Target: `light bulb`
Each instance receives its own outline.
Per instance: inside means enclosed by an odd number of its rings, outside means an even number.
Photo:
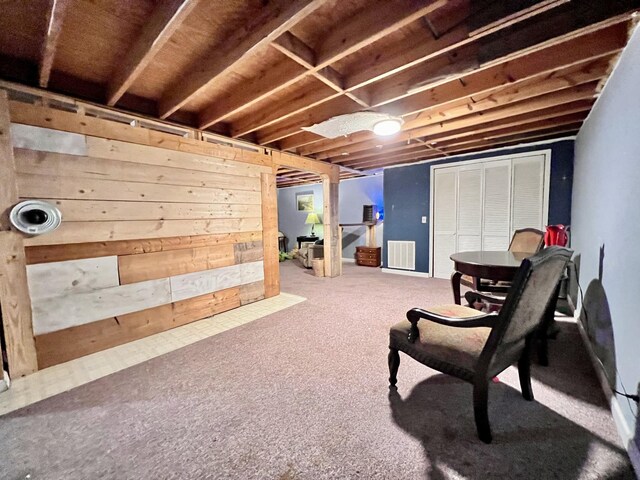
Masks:
[[[386,136],[394,134],[400,131],[402,123],[401,119],[395,119],[391,118],[393,119],[388,119],[377,122],[373,127],[373,132],[377,135],[382,136]]]

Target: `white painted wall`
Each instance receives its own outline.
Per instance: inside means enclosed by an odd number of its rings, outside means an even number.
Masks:
[[[580,283],[585,290],[591,281],[599,276],[600,246],[605,245],[602,282],[608,299],[612,320],[617,372],[616,386],[618,390],[626,389],[628,393],[638,393],[640,382],[640,318],[638,307],[640,290],[640,139],[640,28],[636,30],[589,117],[576,138],[572,210],[572,246],[581,257]],[[630,440],[630,447],[640,445],[640,428],[636,406],[618,396],[618,406],[614,405],[614,415],[618,414],[618,424],[622,437]]]

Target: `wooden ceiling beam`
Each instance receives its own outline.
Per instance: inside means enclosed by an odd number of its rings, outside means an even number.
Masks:
[[[162,97],[159,103],[159,116],[164,119],[183,106],[198,93],[213,83],[221,76],[227,72],[248,53],[269,44],[284,32],[291,28],[322,5],[326,0],[282,0],[278,3],[272,2],[263,8],[261,14],[249,20],[246,26],[237,30],[235,34],[228,38],[215,54],[195,64],[193,71],[184,78],[180,78]]]
[[[620,23],[607,28],[551,45],[547,48],[516,57],[510,55],[497,62],[491,62],[493,66],[485,66],[466,74],[462,77],[420,92],[408,93],[412,91],[409,85],[383,85],[379,94],[372,94],[372,101],[375,106],[381,106],[380,111],[394,115],[407,115],[418,112],[437,104],[463,97],[479,94],[561,69],[565,69],[584,62],[612,55],[622,50],[627,42],[627,23]],[[427,72],[422,78],[429,78]]]
[[[566,2],[566,0],[550,0],[554,4],[545,9],[533,9],[529,7],[519,10],[515,10],[504,16],[504,10],[511,7],[507,2],[495,2],[499,8],[491,9],[479,2],[480,6],[470,14],[474,17],[479,16],[486,22],[484,26],[471,30],[467,24],[461,24],[430,42],[409,42],[399,48],[392,48],[354,69],[354,74],[346,78],[346,85],[349,90],[361,88],[424,62],[430,61],[435,57],[463,47],[484,37],[513,26],[536,15],[543,13]],[[516,2],[512,2],[516,9],[520,4]]]
[[[473,141],[462,142],[458,144],[452,144],[445,148],[446,156],[441,154],[405,156],[401,158],[390,157],[365,164],[365,162],[357,166],[365,172],[370,170],[392,165],[408,164],[413,163],[427,159],[439,160],[444,159],[448,156],[455,156],[467,152],[480,152],[483,147],[491,147],[503,145],[507,142],[517,142],[530,141],[536,139],[570,134],[574,134],[579,130],[581,123],[573,123],[563,126],[557,126],[550,129],[540,130],[536,129],[526,133],[509,135],[490,139],[477,139]]]
[[[313,144],[325,140],[325,137],[315,134],[311,132],[302,131],[291,136],[285,138],[278,141],[278,147],[285,151],[295,151],[301,147]]]
[[[360,164],[358,167],[365,172],[393,165],[406,164],[414,163],[428,159],[445,158],[445,156],[439,153],[424,149],[423,152],[416,152],[411,155],[398,156],[394,156],[378,159],[375,161]]]
[[[331,163],[337,163],[343,165],[347,162],[364,159],[377,156],[382,154],[403,153],[409,150],[423,150],[423,144],[418,141],[418,139],[412,139],[412,140],[393,145],[379,145],[375,147],[355,154],[330,158]]]
[[[552,120],[562,116],[579,113],[584,115],[592,108],[593,102],[588,100],[582,100],[549,108],[544,110],[536,111],[510,117],[504,119],[464,128],[447,133],[425,137],[421,141],[440,147],[441,143],[469,136],[484,134],[528,124]],[[397,153],[416,149],[415,139],[408,143],[389,145],[390,148],[381,148],[372,149],[346,156],[332,157],[331,162],[343,165],[381,155]]]
[[[300,150],[304,156],[314,153],[317,158],[327,158],[327,148],[334,152],[355,144],[364,144],[369,148],[375,144],[384,144],[416,137],[415,130],[445,121],[465,116],[471,113],[480,113],[513,103],[560,91],[573,86],[592,82],[605,76],[609,67],[607,57],[593,62],[587,62],[583,65],[548,76],[544,74],[508,88],[502,88],[496,92],[487,92],[483,95],[478,97],[471,97],[447,104],[443,107],[438,105],[422,112],[411,119],[407,120],[403,126],[403,131],[393,139],[382,139],[367,132],[360,132],[333,142],[328,141],[316,142]]]
[[[300,59],[307,63],[305,70],[294,80],[299,81],[306,76],[315,74],[352,53],[371,44],[447,4],[451,0],[432,0],[417,2],[410,0],[399,0],[395,2],[389,2],[385,0],[377,0],[368,4],[366,10],[328,33],[315,53],[307,46],[303,47],[287,35],[273,46],[281,51],[298,63]],[[244,100],[237,100],[233,107],[223,110],[212,105],[201,112],[201,128],[205,128],[228,117],[247,107],[256,103],[256,96],[265,97],[282,89],[277,81],[269,85],[265,83],[254,90],[244,89],[245,95]],[[259,125],[246,132],[243,128],[238,129],[237,137],[258,129]],[[331,78],[331,73],[325,71],[324,79]],[[355,101],[359,104],[367,101],[358,97]],[[285,33],[281,30],[276,38]],[[344,80],[340,79],[341,91]],[[264,92],[270,88],[269,94]]]
[[[146,23],[136,41],[125,55],[118,65],[107,88],[107,105],[113,106],[130,87],[195,8],[199,0],[168,0],[158,4]]]
[[[627,28],[623,22],[603,30],[588,34],[550,47],[492,67],[466,74],[462,77],[438,85],[426,91],[422,91],[388,104],[375,110],[393,115],[405,116],[464,98],[499,90],[536,77],[541,78],[560,69],[566,69],[595,59],[610,56],[622,50],[627,42]],[[296,133],[304,126],[304,122],[309,120],[306,115],[258,132],[259,143],[274,141],[289,133]],[[314,144],[300,150],[302,154],[314,153]],[[384,95],[396,96],[393,88],[387,88]],[[362,135],[372,139],[374,135],[368,132]],[[316,112],[315,123],[320,120],[320,113]],[[411,127],[407,123],[402,129],[408,131]],[[401,87],[400,92],[406,92],[406,85]],[[379,99],[374,98],[372,102],[377,103]],[[328,141],[323,143],[330,145]]]
[[[512,103],[485,111],[478,112],[440,123],[434,122],[432,124],[399,134],[382,142],[378,139],[378,143],[389,144],[406,141],[412,138],[417,138],[449,132],[463,128],[477,125],[514,116],[576,101],[592,99],[597,85],[597,80],[584,84],[541,95],[525,100]],[[315,158],[320,159],[336,157],[345,152],[350,153],[362,151],[371,148],[371,141],[358,143],[323,152]]]
[[[261,72],[256,76],[243,83],[242,88],[235,89],[229,94],[218,99],[200,113],[198,123],[202,129],[208,128],[248,108],[253,107],[280,92],[285,91],[298,83],[306,74],[306,70],[298,64],[292,62],[287,58],[273,66]],[[327,93],[316,88],[313,92],[316,96],[308,98],[311,104],[319,100],[327,99]],[[246,92],[252,92],[252,97],[248,100]],[[243,135],[250,132],[246,131]]]
[[[559,129],[555,128],[549,131],[539,131],[526,134],[511,136],[488,140],[479,141],[473,144],[468,144],[463,147],[459,146],[455,146],[449,147],[448,152],[453,156],[468,152],[481,152],[483,148],[493,148],[518,144],[525,142],[530,142],[534,140],[550,139],[570,135],[575,135],[579,130],[581,124],[575,124]]]
[[[556,21],[557,28],[563,28],[566,33],[531,46],[522,40],[523,36],[518,31],[510,33],[508,38],[501,38],[502,48],[493,48],[493,51],[502,51],[504,56],[486,62],[478,68],[485,69],[490,68],[504,62],[513,62],[517,58],[533,54],[542,49],[551,48],[560,43],[570,42],[579,37],[588,36],[592,39],[597,38],[598,32],[610,30],[603,36],[605,41],[615,41],[620,38],[620,32],[627,28],[632,12],[628,12],[588,25],[566,32],[566,27],[560,21]],[[453,82],[460,76],[469,74],[468,69],[473,66],[473,59],[460,58],[460,53],[473,46],[471,44],[461,50],[456,50],[456,62],[462,62],[462,65],[458,64],[460,70],[458,75],[449,75],[454,67],[450,65],[440,66],[443,62],[430,62],[416,70],[429,79],[421,88],[437,87],[446,81]],[[319,143],[329,143],[320,137],[305,133],[294,133],[292,137],[284,137],[279,140],[280,149],[288,150]],[[389,87],[397,89],[396,95],[401,95],[404,88],[405,94],[408,90],[408,86],[404,85],[393,87],[393,82],[402,83],[402,78],[397,76],[386,82],[379,82],[370,93],[372,98],[370,102],[374,105],[388,101],[395,94],[389,92],[386,99],[375,92],[383,91],[381,87],[378,91],[377,86],[387,83]],[[358,74],[365,74],[368,70],[364,64]],[[390,61],[398,61],[397,55],[391,57]],[[513,52],[513,47],[518,45],[522,47]],[[349,76],[344,81],[349,85]],[[387,52],[382,52],[383,57]],[[425,96],[431,92],[425,92]]]
[[[580,128],[583,118],[575,117],[572,122],[569,118],[550,127],[542,125],[532,125],[527,128],[523,128],[502,134],[489,137],[478,137],[462,142],[452,142],[441,147],[447,155],[434,153],[428,154],[417,152],[409,154],[383,157],[365,162],[359,162],[356,166],[364,171],[380,168],[387,166],[413,163],[427,159],[443,159],[447,156],[453,156],[471,150],[477,150],[478,148],[495,146],[509,142],[519,142],[569,133],[574,133]]]
[[[344,94],[358,104],[360,107],[369,108],[369,104],[352,93],[344,91],[344,80],[341,74],[328,65],[320,70],[316,69],[316,52],[309,46],[290,32],[285,32],[272,43],[273,47],[294,61],[302,66],[313,76],[334,90],[337,94]],[[239,129],[238,136],[248,133],[244,132]]]
[[[606,20],[595,25],[588,25],[585,19],[573,25],[562,18],[568,12],[562,11],[555,17],[543,35],[538,34],[522,35],[533,28],[526,21],[521,30],[510,31],[507,38],[501,38],[499,48],[489,48],[490,56],[480,65],[478,58],[486,55],[474,41],[486,35],[496,33],[499,28],[506,28],[568,2],[562,0],[544,2],[533,7],[524,9],[495,22],[490,22],[490,28],[473,36],[464,33],[465,26],[458,27],[445,35],[450,37],[450,45],[443,41],[444,36],[426,44],[434,43],[440,46],[439,50],[430,50],[416,62],[405,59],[405,64],[398,60],[406,57],[402,54],[390,56],[392,62],[400,62],[401,68],[393,70],[394,76],[382,75],[368,82],[352,82],[349,77],[345,78],[346,91],[354,91],[361,96],[366,94],[369,102],[373,107],[380,106],[415,93],[417,88],[425,89],[435,86],[444,81],[454,80],[474,69],[486,68],[553,46],[558,42],[571,40],[577,35],[588,34],[629,19],[629,14]],[[295,135],[300,129],[289,123],[280,129],[291,128],[289,135]],[[366,75],[369,70],[364,64],[354,75]],[[357,107],[353,106],[348,110],[336,112],[342,114],[358,111]],[[377,82],[369,89],[360,88],[373,82]],[[425,42],[414,42],[420,49]],[[290,149],[288,143],[283,141],[283,148]],[[265,138],[272,139],[275,135],[265,134]],[[578,5],[577,12],[582,12],[584,7]],[[272,124],[278,119],[271,119]],[[269,126],[264,124],[260,128]]]
[[[58,44],[58,41],[61,34],[65,15],[72,0],[49,0],[49,4],[47,12],[47,28],[41,50],[38,79],[39,86],[43,88],[47,88]]]
[[[323,68],[379,40],[448,4],[450,0],[430,0],[422,1],[402,0],[391,2],[380,0],[366,2],[366,10],[352,17],[350,21],[341,24],[326,35],[322,43],[317,49],[317,62],[319,67]]]

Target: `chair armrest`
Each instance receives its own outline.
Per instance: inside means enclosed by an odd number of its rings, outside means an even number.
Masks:
[[[481,292],[475,291],[469,291],[465,293],[465,298],[470,306],[472,307],[474,301],[481,301],[483,300],[494,304],[503,305],[507,297],[498,297],[486,294]]]
[[[424,319],[447,326],[464,328],[485,327],[493,327],[498,314],[493,312],[488,314],[482,313],[474,317],[462,318],[463,319],[438,315],[419,308],[413,308],[407,312],[407,318],[411,324],[411,329],[408,338],[409,342],[413,344],[419,335],[417,324],[420,319]]]

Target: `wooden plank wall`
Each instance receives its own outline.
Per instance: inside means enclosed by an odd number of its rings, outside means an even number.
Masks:
[[[29,374],[37,370],[37,363],[32,329],[31,312],[25,266],[25,255],[22,235],[10,229],[9,212],[18,199],[17,183],[10,130],[10,121],[7,92],[0,91],[0,176],[2,183],[0,190],[0,310],[5,342],[13,348],[7,348],[8,361],[10,365],[10,374],[17,377]]]
[[[88,128],[90,135],[21,124],[14,119],[11,128],[18,200],[37,198],[46,200],[58,206],[63,216],[62,226],[53,233],[24,239],[38,368],[43,368],[203,318],[264,298],[266,280],[269,296],[279,294],[277,258],[265,258],[265,248],[273,249],[269,241],[263,245],[263,231],[277,230],[275,203],[263,209],[265,197],[269,202],[275,182],[271,165],[256,156],[247,161],[230,159],[228,155],[208,155],[102,138]],[[87,118],[88,126],[95,124],[95,119]]]

